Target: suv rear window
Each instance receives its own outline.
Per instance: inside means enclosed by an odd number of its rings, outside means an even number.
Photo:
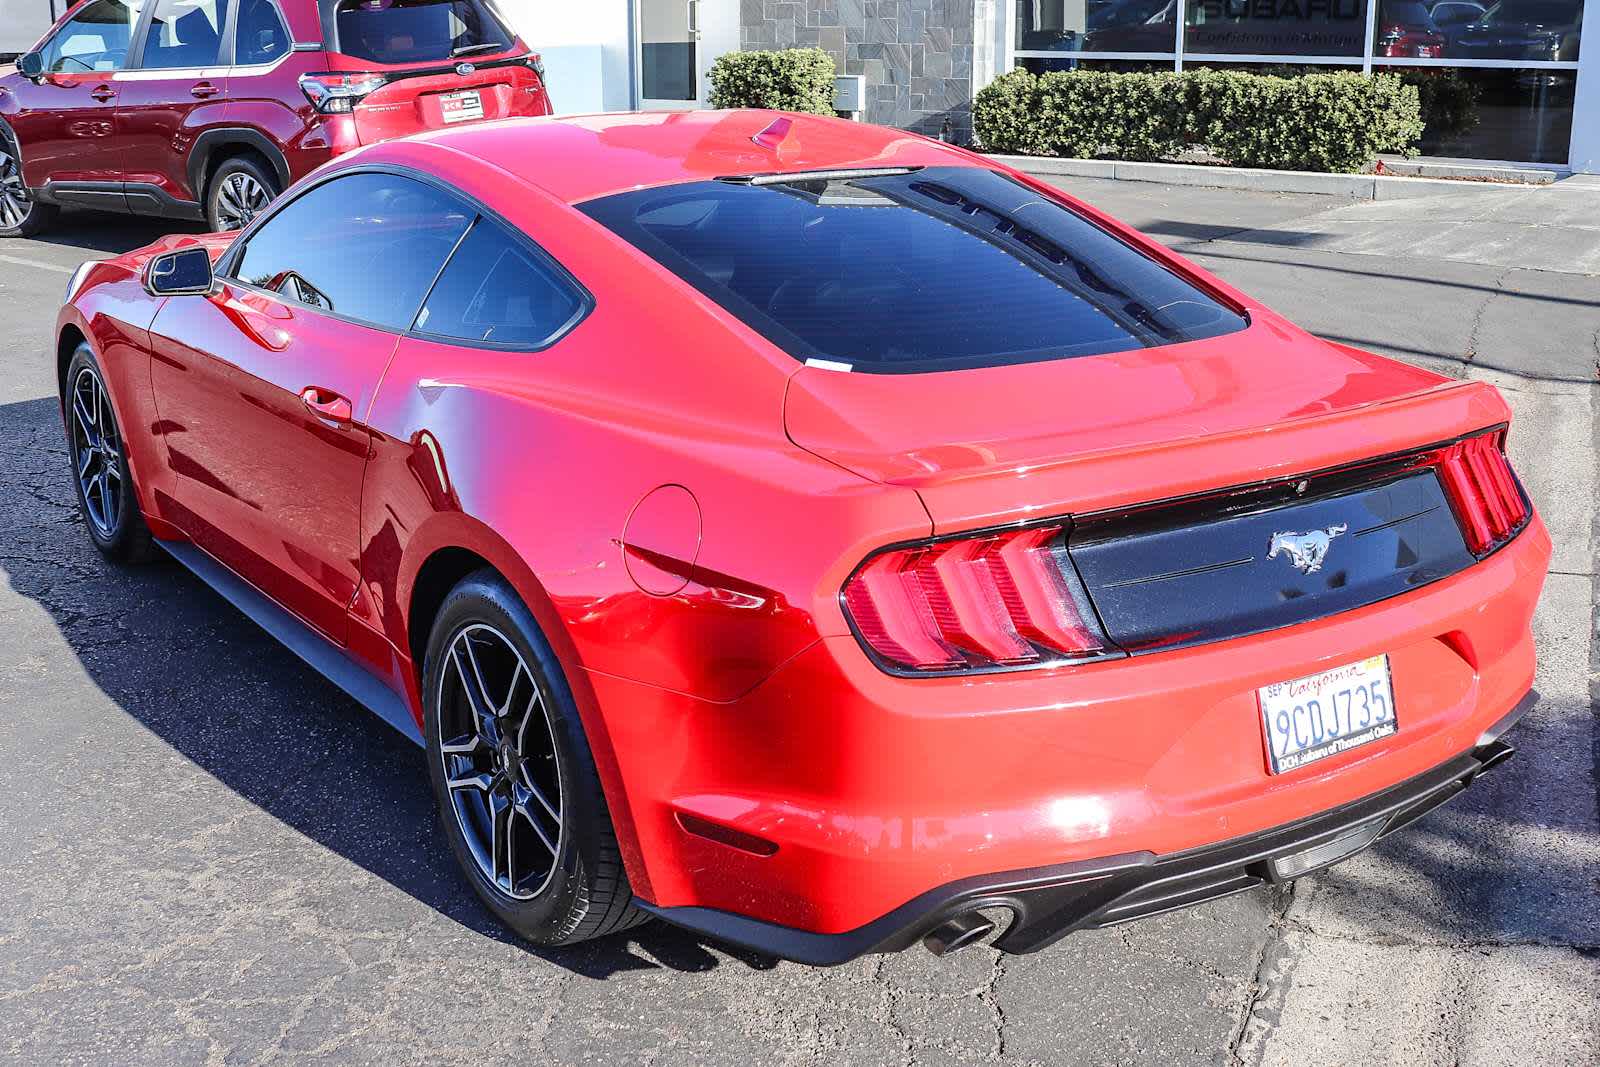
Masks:
[[[334,14],[338,53],[387,65],[436,61],[477,54],[488,54],[510,49],[513,38],[490,11],[484,0],[340,0]]]
[[[1074,211],[992,170],[947,166],[858,177],[724,179],[614,194],[578,206],[799,360],[821,359],[875,372],[933,371],[1028,362],[1154,347],[1228,334],[1246,327],[1245,317]]]

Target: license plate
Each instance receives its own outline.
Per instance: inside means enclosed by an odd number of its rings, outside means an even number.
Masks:
[[[484,109],[480,93],[474,89],[443,94],[440,98],[442,119],[447,124],[484,118]]]
[[[1381,655],[1312,676],[1268,685],[1257,690],[1272,773],[1283,773],[1396,733],[1397,728],[1388,656]]]

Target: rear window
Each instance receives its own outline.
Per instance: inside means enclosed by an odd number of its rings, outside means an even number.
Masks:
[[[426,62],[504,51],[512,46],[512,37],[492,14],[484,0],[341,0],[336,9],[335,26],[339,53],[383,64]]]
[[[617,194],[579,205],[587,213],[800,360],[821,359],[864,371],[911,372],[1000,365],[1148,348],[1223,335],[1246,327],[1243,316],[1082,216],[994,171],[956,166],[862,177],[717,180]]]

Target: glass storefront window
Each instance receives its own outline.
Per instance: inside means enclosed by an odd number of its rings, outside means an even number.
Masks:
[[[1422,155],[1562,164],[1568,160],[1574,111],[1575,72],[1569,70],[1463,69],[1424,67],[1379,68],[1375,70],[1397,73],[1420,88],[1426,127],[1420,148]]]
[[[1578,59],[1583,0],[1504,0],[1496,5],[1492,0],[1439,0],[1430,4],[1423,0],[1381,0],[1373,56],[1382,58],[1472,59],[1574,62]]]
[[[1175,54],[1178,0],[1016,0],[1015,45],[1020,52],[1118,52]],[[1064,67],[1048,67],[1044,69],[1068,69]]]
[[[1189,0],[1185,44],[1185,53],[1243,55],[1361,57],[1365,45],[1367,0]]]
[[[1053,70],[1085,70],[1121,73],[1170,73],[1175,70],[1172,60],[1107,60],[1084,57],[1042,59],[1037,57],[1017,58],[1016,65],[1038,75]]]

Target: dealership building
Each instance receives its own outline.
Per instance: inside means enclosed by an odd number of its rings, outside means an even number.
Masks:
[[[1421,149],[1428,156],[1544,164],[1600,173],[1600,36],[1586,54],[1580,45],[1584,22],[1600,33],[1600,1],[1585,9],[1584,0],[583,0],[493,0],[528,42],[546,57],[555,107],[563,112],[706,106],[710,65],[729,50],[816,46],[831,53],[842,75],[859,76],[861,119],[963,140],[971,134],[970,100],[989,81],[1011,69],[1181,70],[1205,67],[1290,73],[1317,70],[1394,71],[1420,85],[1428,127]],[[0,54],[23,49],[69,0],[0,0]]]
[[[1600,37],[1586,55],[1580,45],[1584,21],[1600,34],[1600,3],[1586,12],[1581,0],[592,0],[497,0],[526,39],[547,55],[558,111],[705,106],[710,64],[730,50],[817,46],[831,52],[841,73],[864,77],[864,120],[963,138],[970,132],[970,102],[975,92],[1009,69],[1185,70],[1205,67],[1290,73],[1317,70],[1394,71],[1421,85],[1429,128],[1422,147],[1424,155],[1569,166],[1575,171],[1600,172]]]

